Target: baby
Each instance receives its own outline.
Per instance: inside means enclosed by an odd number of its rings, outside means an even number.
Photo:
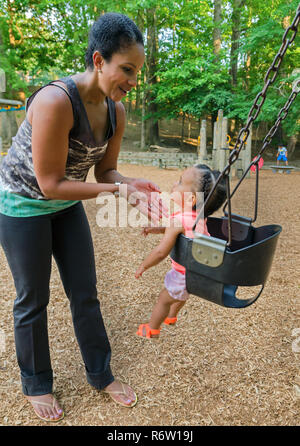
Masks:
[[[171,199],[179,206],[180,211],[171,215],[169,228],[158,228],[150,227],[144,228],[143,233],[145,237],[150,233],[158,234],[163,233],[164,235],[158,246],[154,248],[141,264],[134,275],[138,279],[149,268],[156,265],[168,256],[174,245],[179,234],[183,234],[193,239],[194,234],[192,229],[197,217],[196,209],[200,210],[204,201],[205,201],[213,187],[221,172],[212,170],[206,165],[201,164],[188,168],[183,172],[179,181],[174,184],[171,193]],[[140,325],[136,334],[142,337],[148,338],[159,337],[161,324],[174,325],[177,321],[177,315],[189,297],[186,287],[185,268],[172,260],[172,269],[166,274],[164,282],[164,287],[159,296],[158,300],[153,309],[149,323]],[[205,206],[204,213],[204,219],[200,219],[195,230],[197,233],[201,233],[209,236],[206,225],[206,218],[220,208],[225,201],[226,197],[226,189],[225,180],[223,177]],[[199,195],[201,195],[202,202],[199,207]]]

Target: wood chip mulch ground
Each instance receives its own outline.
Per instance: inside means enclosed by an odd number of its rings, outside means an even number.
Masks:
[[[60,425],[158,426],[238,425],[299,425],[300,393],[300,324],[299,316],[300,270],[300,171],[289,174],[276,174],[266,170],[261,172],[259,210],[256,225],[275,223],[282,225],[283,229],[265,290],[255,304],[243,310],[226,309],[192,295],[184,308],[175,327],[163,327],[159,340],[147,340],[136,337],[135,333],[139,324],[148,320],[153,305],[163,285],[163,278],[170,265],[169,259],[145,273],[139,281],[134,278],[134,273],[141,260],[156,244],[159,236],[141,237],[141,230],[132,228],[99,228],[95,219],[100,206],[93,200],[86,201],[85,205],[93,236],[97,268],[99,296],[103,315],[112,348],[112,368],[115,376],[131,384],[138,394],[139,401],[135,408],[129,409],[117,405],[107,396],[89,386],[85,378],[85,371],[73,329],[68,303],[54,262],[51,280],[51,299],[48,310],[51,356],[55,379],[55,392],[67,415]],[[0,425],[45,425],[36,416],[22,394],[18,367],[15,354],[12,310],[15,291],[11,274],[1,249],[0,254],[1,312],[0,328],[2,335],[2,350],[0,354]],[[119,171],[126,176],[148,178],[157,183],[163,191],[168,191],[181,172],[140,166],[120,165]],[[253,216],[254,174],[244,182],[234,202],[234,212],[244,215]]]

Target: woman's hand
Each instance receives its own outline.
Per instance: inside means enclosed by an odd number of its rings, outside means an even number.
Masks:
[[[163,205],[162,201],[159,195],[161,193],[160,189],[156,184],[151,181],[140,178],[136,178],[138,179],[133,179],[130,183],[131,186],[135,187],[137,191],[141,193],[141,203],[138,203],[137,206],[143,214],[148,216],[149,220],[154,222],[158,222],[163,216],[168,217],[168,212],[167,208]]]
[[[119,186],[119,192],[120,196],[126,199],[131,206],[136,207],[139,211],[150,219],[151,223],[158,224],[161,217],[158,210],[158,203],[153,204],[153,200],[150,204],[148,201],[148,196],[144,193],[140,191],[130,183],[124,183]]]
[[[159,186],[154,183],[151,181],[145,179],[139,178],[132,179],[132,180],[130,184],[135,187],[138,191],[145,193],[147,196],[151,196],[152,191],[153,192],[157,192],[159,193],[161,192]]]

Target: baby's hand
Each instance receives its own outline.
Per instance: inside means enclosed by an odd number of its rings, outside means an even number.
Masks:
[[[135,278],[137,279],[142,276],[142,275],[145,271],[145,268],[141,265],[140,265],[135,274]]]
[[[149,234],[160,234],[164,233],[165,229],[164,227],[155,227],[152,226],[148,227],[144,227],[141,234],[145,237]]]
[[[152,229],[148,227],[144,227],[141,234],[144,235],[145,238],[150,232],[150,229]]]

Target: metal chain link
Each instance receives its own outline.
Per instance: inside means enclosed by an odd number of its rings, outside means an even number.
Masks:
[[[266,148],[271,142],[273,137],[276,133],[281,123],[286,117],[290,108],[298,93],[297,89],[300,88],[300,80],[298,80],[294,87],[292,92],[287,100],[285,104],[279,112],[277,118],[277,119],[265,137],[263,141],[263,144],[261,149],[258,153],[258,154],[252,162],[249,167],[250,169],[251,165],[257,164],[260,159]]]
[[[264,138],[262,147],[258,154],[252,161],[246,169],[243,174],[241,178],[230,195],[227,200],[223,208],[224,212],[227,205],[230,201],[239,187],[241,183],[246,176],[252,166],[256,164],[257,185],[258,183],[258,173],[259,171],[258,164],[266,148],[272,141],[273,137],[277,131],[280,124],[286,117],[290,108],[298,93],[300,89],[300,79],[293,85],[293,90],[286,102],[278,114],[277,119],[272,127]],[[254,222],[257,217],[257,213],[258,191],[256,185],[255,204],[255,213],[254,218],[250,221]]]
[[[238,158],[240,153],[244,146],[250,133],[250,126],[256,119],[265,101],[268,88],[275,82],[281,64],[284,56],[288,48],[293,42],[297,34],[300,20],[300,5],[299,3],[293,22],[286,30],[283,36],[281,46],[266,74],[264,80],[264,85],[262,91],[257,95],[248,115],[246,125],[240,130],[234,147],[228,159],[228,163],[223,170],[216,181],[214,186],[208,195],[197,218],[193,227],[193,231],[195,229],[205,205],[211,197],[220,181],[225,175],[229,175],[232,166]],[[285,118],[291,105],[295,99],[298,93],[299,87],[300,79],[294,87],[292,92],[286,103],[281,110],[280,110],[276,121],[264,139],[262,148],[256,158],[249,166],[246,171],[247,174],[252,164],[257,164],[266,147],[270,143],[280,124]],[[245,176],[245,172],[244,174],[233,192],[231,196],[227,196],[227,202],[228,202]],[[291,38],[287,38],[287,35],[291,32],[293,32]],[[274,72],[273,77],[270,79],[271,72]]]
[[[282,39],[282,44],[272,63],[265,76],[264,80],[265,84],[261,92],[257,95],[253,104],[249,112],[246,125],[240,131],[233,149],[229,157],[227,166],[223,170],[222,174],[229,174],[231,166],[237,159],[246,142],[250,132],[250,126],[256,119],[261,110],[266,98],[266,94],[269,87],[271,85],[275,82],[281,64],[288,47],[292,44],[296,36],[300,19],[300,5],[299,3],[296,14],[292,23],[286,30]],[[294,33],[289,40],[287,37],[288,33],[292,31]],[[288,110],[289,106],[286,110],[287,103],[280,112]],[[297,95],[295,91],[295,96],[292,97],[291,104]],[[274,74],[271,80],[270,77],[272,70]],[[283,120],[287,113],[286,111]],[[279,123],[276,128],[277,131]],[[267,136],[271,133],[269,132]]]

